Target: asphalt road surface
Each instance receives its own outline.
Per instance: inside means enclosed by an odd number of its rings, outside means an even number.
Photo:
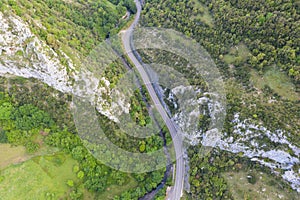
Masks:
[[[142,80],[146,87],[149,93],[151,98],[154,103],[164,122],[168,128],[172,138],[173,143],[175,150],[176,158],[176,164],[175,182],[173,187],[169,194],[167,199],[172,200],[180,200],[181,195],[182,197],[184,178],[185,168],[183,156],[183,147],[182,138],[180,132],[176,128],[175,124],[169,117],[163,107],[151,83],[148,75],[144,69],[142,65],[135,56],[131,47],[131,38],[134,28],[137,24],[139,20],[141,12],[141,4],[139,0],[135,0],[137,11],[134,22],[131,25],[127,30],[123,31],[122,40],[124,48],[127,53],[129,58],[135,66],[141,76]]]

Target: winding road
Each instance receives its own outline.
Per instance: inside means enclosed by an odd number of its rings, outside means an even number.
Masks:
[[[184,180],[185,166],[183,156],[183,144],[181,135],[179,131],[176,127],[174,123],[169,117],[163,107],[152,85],[148,75],[142,65],[136,57],[133,52],[132,45],[132,37],[133,31],[139,20],[142,8],[139,0],[135,0],[137,11],[134,21],[128,29],[123,31],[122,38],[122,42],[126,52],[129,58],[135,66],[141,76],[142,80],[146,87],[155,106],[165,123],[170,132],[175,150],[176,158],[176,169],[174,185],[169,193],[167,197],[168,200],[180,200],[183,193],[183,186]]]

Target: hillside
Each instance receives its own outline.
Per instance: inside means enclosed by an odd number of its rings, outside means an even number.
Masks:
[[[134,0],[1,0],[0,6],[0,199],[95,199],[124,200],[153,198],[163,200],[175,182],[176,167],[169,160],[175,161],[171,134],[159,114],[139,74],[134,70],[136,66],[125,53],[121,38],[132,22],[137,11]],[[130,45],[142,48],[133,53],[143,65],[163,108],[185,137],[183,158],[185,163],[183,199],[299,199],[300,189],[300,3],[293,0],[274,1],[234,0],[144,0],[139,22]],[[206,67],[207,62],[217,71],[211,77],[220,76],[223,94],[211,90],[215,82],[207,82],[209,76],[201,74],[193,64]],[[158,156],[150,166],[144,166],[146,162],[135,162],[133,155],[154,154],[161,150],[162,157]],[[193,56],[194,50],[199,50],[201,63],[190,63],[189,58],[178,55],[188,50]],[[164,49],[146,47],[150,44],[157,48],[167,44],[168,39],[174,42],[179,51],[172,51],[171,45]],[[200,46],[194,49],[185,48],[189,39]],[[169,28],[174,35],[156,34],[156,30],[164,30]],[[152,165],[164,166],[155,172],[151,170]],[[156,42],[167,36],[171,37],[156,46]],[[114,149],[120,149],[133,154],[120,154]],[[217,112],[222,112],[224,119],[218,120]],[[147,170],[142,173],[130,173],[136,170]],[[215,130],[215,123],[222,126]],[[107,147],[105,141],[112,145]]]
[[[202,146],[201,142],[197,145],[189,148],[190,166],[190,191],[187,195],[192,199],[214,199],[251,198],[257,190],[252,188],[251,184],[247,187],[248,191],[238,188],[232,188],[232,184],[224,174],[230,172],[232,179],[237,170],[246,173],[253,171],[261,171],[260,165],[269,173],[273,173],[286,180],[294,190],[299,190],[299,132],[300,128],[299,75],[299,1],[234,1],[228,0],[194,1],[164,1],[154,0],[146,2],[143,13],[142,24],[148,27],[159,27],[175,29],[194,39],[208,51],[222,75],[226,90],[227,102],[227,114],[223,129],[222,138],[216,146],[218,147],[206,157],[198,159],[203,156],[199,150]],[[196,82],[196,88],[203,88],[201,81],[195,81],[195,73],[191,70],[185,70],[188,66],[178,56],[168,52],[149,50],[141,50],[140,53],[145,63],[158,63],[171,66]],[[202,117],[202,130],[206,130],[209,124],[209,119]],[[297,199],[296,196],[282,198],[291,199]],[[197,138],[202,138],[205,134],[200,133]],[[175,111],[174,117],[181,111]],[[261,195],[258,199],[265,199]],[[199,96],[204,95],[200,91]]]
[[[109,168],[93,157],[79,137],[74,123],[72,106],[72,94],[74,83],[84,76],[82,68],[85,60],[94,58],[91,54],[96,53],[108,36],[116,33],[130,22],[130,15],[136,12],[133,1],[50,1],[35,1],[20,0],[16,1],[0,1],[0,72],[1,76],[0,99],[0,132],[1,158],[4,157],[1,162],[0,179],[0,187],[1,199],[57,199],[61,198],[72,199],[110,199],[123,198],[128,194],[133,195],[137,198],[141,197],[158,185],[162,178],[164,170],[142,174],[133,174],[125,173]],[[114,107],[108,108],[103,107],[109,103],[109,97],[103,95],[110,92],[125,70],[120,59],[116,59],[106,68],[102,70],[101,77],[87,74],[86,80],[93,81],[96,86],[95,91],[104,96],[98,96],[99,121],[105,125],[105,133],[118,145],[133,151],[140,152],[140,144],[144,145],[141,151],[148,152],[162,145],[162,139],[157,135],[148,139],[140,140],[132,139],[128,142],[126,133],[122,132],[115,123]],[[137,107],[141,104],[139,91],[125,104],[121,102],[115,106],[129,112],[130,101],[132,105]],[[143,121],[145,116],[139,109],[131,111],[132,116],[138,114]],[[8,189],[14,191],[7,194]]]

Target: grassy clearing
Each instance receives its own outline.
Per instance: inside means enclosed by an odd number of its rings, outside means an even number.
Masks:
[[[96,195],[84,189],[81,180],[79,180],[73,171],[73,167],[78,164],[71,156],[61,152],[52,153],[58,149],[45,146],[34,154],[28,154],[23,146],[13,147],[9,144],[0,144],[0,200],[14,200],[23,199],[27,200],[36,199],[68,199],[69,193],[73,190],[67,184],[67,180],[73,180],[75,185],[79,186],[78,188],[83,194],[84,199],[97,199],[101,200],[103,199],[112,200],[115,196],[119,195],[128,190],[137,187],[138,183],[131,177],[129,177],[127,183],[121,186],[115,185],[111,185],[105,192]]]
[[[23,163],[17,165],[13,165],[1,171],[1,176],[4,178],[0,184],[0,194],[1,200],[26,199],[58,199],[67,196],[70,189],[66,184],[67,180],[72,180],[76,183],[78,180],[75,173],[72,170],[73,166],[78,163],[68,155],[61,153],[57,153],[53,155],[43,156],[38,156],[34,158]]]
[[[13,146],[10,144],[0,144],[0,170],[5,168],[12,164],[17,164],[28,160],[36,156],[49,154],[58,151],[58,149],[56,148],[45,146],[41,146],[41,147],[38,151],[33,154],[28,154],[24,146]]]
[[[119,195],[128,190],[133,188],[137,187],[138,183],[133,179],[135,178],[130,177],[130,178],[127,182],[127,184],[121,186],[115,185],[111,185],[113,186],[108,187],[106,191],[99,195],[97,195],[97,199],[100,200],[113,200],[115,196]]]
[[[273,177],[262,172],[251,172],[241,171],[239,172],[232,172],[224,173],[223,175],[229,185],[229,187],[234,198],[238,200],[242,199],[249,200],[269,199],[276,200],[274,199],[289,200],[294,200],[299,199],[299,195],[295,191],[291,191],[285,188]],[[255,176],[256,182],[254,183],[249,183],[247,176],[250,177],[249,175]]]
[[[211,27],[215,27],[214,26],[213,18],[209,11],[208,7],[207,7],[201,3],[197,0],[193,0],[194,4],[196,5],[193,7],[199,10],[198,14],[192,17],[192,19],[200,20],[202,22],[206,24]]]
[[[285,98],[293,101],[298,100],[300,99],[300,94],[296,92],[296,90],[295,86],[284,72],[279,71],[276,67],[270,67],[264,74],[262,77],[258,75],[258,73],[254,70],[251,71],[251,81],[253,82],[254,86],[258,88],[259,89],[263,89],[265,85],[267,85],[279,95]]]
[[[9,144],[0,144],[0,169],[2,169],[11,164],[14,164],[22,162],[28,159],[29,156],[26,154],[26,150],[24,146],[13,147]]]
[[[236,46],[231,47],[228,54],[224,55],[223,60],[228,64],[233,64],[237,62],[245,62],[248,57],[250,53],[250,52],[247,46],[246,45],[241,43],[242,44],[240,44]]]

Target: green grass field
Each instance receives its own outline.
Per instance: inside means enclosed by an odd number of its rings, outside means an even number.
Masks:
[[[261,89],[266,85],[267,85],[279,95],[285,98],[293,101],[298,100],[300,99],[300,94],[296,92],[295,86],[284,72],[279,71],[276,67],[270,67],[264,74],[263,76],[259,76],[257,72],[254,70],[251,71],[251,80],[253,83],[256,88]]]
[[[32,154],[27,153],[27,152],[24,146],[13,146],[10,144],[0,144],[0,170],[5,168],[12,164],[16,164],[21,163],[30,159],[36,156],[44,155],[53,153],[57,151],[59,150],[56,148],[51,147],[43,145],[42,145],[38,151]],[[38,135],[36,139],[38,142],[39,140]]]
[[[30,157],[26,154],[26,150],[24,146],[13,147],[9,144],[0,144],[0,170],[6,167],[11,164],[15,164],[26,160]]]
[[[32,159],[16,165],[12,165],[5,169],[1,171],[2,180],[0,184],[0,200],[13,200],[26,199],[30,200],[39,199],[58,199],[62,198],[67,197],[70,187],[66,184],[68,180],[73,180],[75,183],[79,181],[76,176],[72,169],[74,165],[78,163],[69,156],[63,153],[56,153],[53,155],[43,156],[39,156],[32,158]]]
[[[197,15],[192,17],[192,19],[200,20],[202,22],[206,24],[211,27],[215,26],[214,25],[213,18],[208,8],[197,0],[193,0],[195,4],[195,8],[199,9],[201,12],[201,14],[197,14]]]
[[[83,193],[83,198],[86,199],[112,200],[116,196],[121,194],[129,189],[137,187],[137,182],[129,175],[127,183],[121,186],[115,185],[109,186],[104,192],[97,194],[92,193],[84,189],[81,180],[79,180],[73,171],[73,167],[79,164],[70,155],[60,152],[55,148],[44,146],[37,152],[33,154],[28,154],[23,146],[12,147],[10,144],[0,144],[0,200],[17,200],[22,199],[26,200],[61,199],[69,199],[69,194],[73,189],[67,185],[67,180],[74,180],[74,185],[78,185],[79,191]]]
[[[242,62],[246,61],[247,57],[248,57],[250,52],[246,45],[245,45],[241,43],[241,44],[238,45],[230,48],[229,53],[229,54],[224,55],[224,56],[223,60],[228,64],[232,64],[236,62]]]
[[[257,200],[270,199],[275,200],[279,199],[284,200],[294,200],[299,199],[299,195],[295,191],[291,191],[285,188],[273,177],[262,172],[254,172],[256,179],[256,183],[253,184],[248,182],[248,177],[250,172],[242,171],[238,172],[232,172],[224,173],[223,175],[229,185],[230,190],[235,200],[239,200],[243,199],[248,200]]]

